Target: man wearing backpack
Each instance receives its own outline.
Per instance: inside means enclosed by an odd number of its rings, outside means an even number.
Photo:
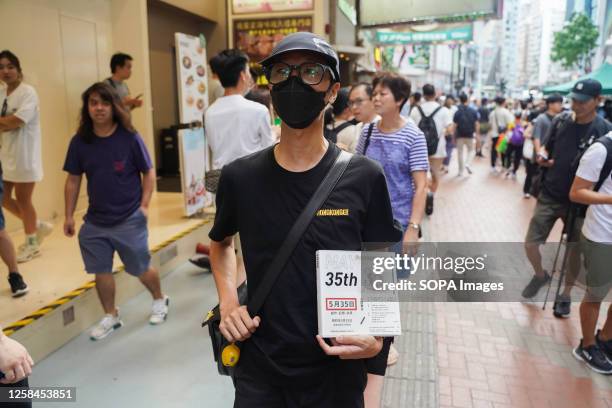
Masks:
[[[525,242],[525,248],[527,256],[534,269],[535,274],[521,295],[526,298],[533,298],[550,279],[550,275],[543,269],[539,245],[546,241],[557,219],[563,219],[569,242],[576,242],[579,237],[584,217],[574,206],[570,206],[569,191],[577,169],[576,160],[593,141],[612,130],[612,124],[597,116],[596,111],[599,102],[602,87],[598,81],[589,79],[576,82],[569,96],[572,101],[572,113],[561,113],[554,118],[542,147],[536,157],[538,164],[546,169],[541,180],[541,190],[533,216],[530,222]],[[564,290],[556,300],[553,313],[557,317],[567,317],[570,313],[571,301],[570,294],[580,267],[580,251],[572,250],[569,255],[569,261]]]
[[[587,269],[586,282],[587,289],[580,307],[580,318],[583,337],[580,343],[573,351],[575,357],[585,362],[589,368],[598,373],[612,374],[612,306],[608,308],[607,318],[603,327],[595,333],[601,304],[612,286],[612,276],[609,271],[612,260],[612,133],[608,133],[591,145],[581,158],[570,192],[570,199],[574,202],[589,205],[582,230],[581,243]]]
[[[431,175],[431,182],[429,186],[429,191],[427,196],[425,212],[428,216],[433,213],[434,195],[438,187],[441,174],[441,168],[444,158],[447,156],[445,134],[452,131],[452,119],[449,109],[440,105],[436,100],[436,91],[434,86],[430,84],[425,84],[422,89],[425,101],[411,110],[410,117],[419,127],[426,137]]]
[[[459,168],[458,176],[462,176],[464,168],[472,175],[471,162],[474,156],[474,138],[479,126],[478,119],[478,113],[472,108],[468,106],[468,97],[465,93],[461,93],[459,98],[461,103],[457,111],[454,115],[453,120],[456,126],[455,136],[456,140]],[[464,153],[465,147],[467,150],[467,159],[464,163]]]

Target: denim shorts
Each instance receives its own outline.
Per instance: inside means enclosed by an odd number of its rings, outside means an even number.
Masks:
[[[147,219],[139,208],[123,222],[111,227],[104,227],[95,225],[86,221],[79,231],[79,243],[86,271],[93,274],[112,272],[114,252],[117,252],[125,267],[126,272],[134,276],[139,276],[149,269],[151,258],[148,246],[148,238]]]

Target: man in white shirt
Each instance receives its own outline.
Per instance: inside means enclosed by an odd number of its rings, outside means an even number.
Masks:
[[[275,140],[271,126],[269,111],[261,104],[245,99],[244,95],[252,88],[253,82],[248,65],[248,57],[241,51],[234,49],[229,49],[223,51],[215,57],[215,64],[218,77],[224,89],[224,95],[216,100],[206,111],[204,124],[208,142],[212,152],[212,169],[220,169],[225,165],[239,158],[258,151],[272,145]]]
[[[433,119],[438,133],[438,145],[435,153],[429,157],[431,176],[425,211],[427,215],[433,214],[433,205],[434,195],[437,190],[439,183],[442,164],[447,155],[445,134],[452,132],[453,123],[451,113],[448,108],[441,106],[436,100],[436,91],[434,85],[427,84],[422,87],[425,101],[411,110],[410,117],[418,126],[424,115]]]
[[[587,290],[580,306],[580,316],[583,339],[573,352],[575,357],[585,362],[593,371],[604,374],[612,374],[612,310],[612,306],[609,307],[606,321],[602,329],[595,334],[601,303],[612,287],[612,274],[610,268],[612,261],[612,131],[591,145],[582,157],[570,191],[570,199],[575,202],[589,205],[582,229],[581,245],[587,269],[586,282]]]

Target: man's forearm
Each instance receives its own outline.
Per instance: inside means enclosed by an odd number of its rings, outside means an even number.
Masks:
[[[210,258],[211,268],[217,289],[220,305],[231,303],[238,303],[237,289],[237,280],[236,282],[237,270],[236,255],[234,250],[233,237],[228,237],[225,241],[221,242],[211,241],[210,248]]]
[[[143,175],[141,206],[148,209],[151,199],[154,188],[155,178],[156,180],[155,170],[151,168],[148,172]]]
[[[69,177],[66,182],[65,189],[65,218],[71,218],[75,211],[77,201],[80,188],[80,177],[77,181]]]
[[[14,115],[9,115],[11,116],[4,117],[0,117],[0,131],[7,131],[17,129],[23,126],[24,122],[20,119]]]

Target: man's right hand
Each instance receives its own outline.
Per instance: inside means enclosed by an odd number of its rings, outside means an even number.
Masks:
[[[22,380],[31,374],[34,362],[28,352],[21,344],[14,340],[5,336],[0,332],[0,370],[5,376],[0,382],[3,384],[11,384]]]
[[[230,342],[243,341],[251,337],[251,336],[259,326],[261,320],[259,316],[251,318],[247,310],[247,306],[242,306],[237,302],[229,305],[221,305],[220,308],[221,315],[220,330],[224,337]]]
[[[64,223],[64,234],[68,237],[73,237],[75,234],[75,223],[74,219],[71,217],[66,219]]]

